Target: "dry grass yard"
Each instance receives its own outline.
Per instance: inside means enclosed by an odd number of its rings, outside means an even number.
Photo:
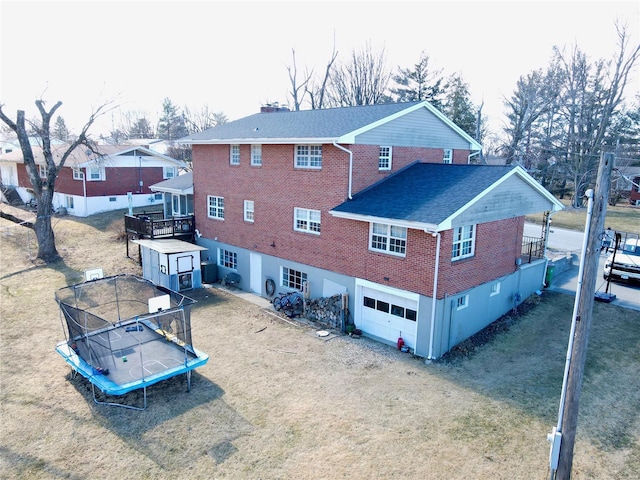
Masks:
[[[521,312],[504,320],[497,334],[481,345],[466,344],[447,360],[427,365],[421,360],[367,340],[340,336],[317,337],[320,326],[282,320],[258,306],[216,287],[190,292],[198,302],[191,315],[194,345],[211,356],[208,364],[194,373],[190,393],[182,375],[148,388],[148,408],[142,412],[94,404],[89,385],[82,377],[71,378],[69,366],[55,352],[56,343],[66,338],[53,294],[57,289],[82,281],[84,270],[101,266],[107,275],[141,272],[136,263],[126,258],[122,235],[123,211],[87,219],[55,218],[56,241],[63,260],[47,267],[31,260],[25,229],[0,218],[1,263],[0,276],[1,323],[0,338],[0,476],[4,479],[411,479],[548,479],[548,433],[556,422],[574,297],[548,292],[531,300]],[[640,479],[640,312],[596,302],[581,404],[573,469],[574,480]]]

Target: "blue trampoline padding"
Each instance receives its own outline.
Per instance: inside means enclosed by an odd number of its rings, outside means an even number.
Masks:
[[[123,395],[134,390],[146,387],[167,379],[190,371],[206,364],[209,358],[208,355],[192,347],[195,357],[190,359],[180,366],[167,369],[157,373],[146,376],[140,380],[136,380],[122,384],[118,384],[109,379],[109,376],[99,373],[73,350],[69,346],[66,342],[61,342],[56,345],[56,352],[61,355],[68,364],[102,391],[103,393],[116,396]]]

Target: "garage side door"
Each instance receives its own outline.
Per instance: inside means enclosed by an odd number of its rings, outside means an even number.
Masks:
[[[387,292],[368,287],[362,287],[359,300],[360,304],[360,327],[363,331],[394,343],[395,343],[400,335],[407,346],[415,350],[416,337],[417,301]]]

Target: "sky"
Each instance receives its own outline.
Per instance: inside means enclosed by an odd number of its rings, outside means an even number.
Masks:
[[[369,44],[375,52],[383,52],[389,69],[414,67],[423,51],[433,68],[447,75],[459,73],[469,86],[474,104],[484,103],[483,113],[489,117],[490,130],[499,131],[504,123],[504,99],[512,95],[519,77],[548,66],[555,46],[568,49],[578,46],[591,60],[612,58],[618,50],[615,20],[625,23],[634,45],[640,44],[640,1],[518,1],[305,1],[285,2],[263,1],[63,1],[0,0],[0,101],[6,114],[15,119],[17,109],[25,110],[29,119],[38,113],[33,101],[43,97],[51,107],[58,99],[64,103],[58,112],[72,132],[78,132],[94,109],[108,101],[114,109],[89,130],[94,136],[119,126],[121,112],[144,113],[155,125],[165,97],[178,107],[199,111],[206,105],[210,111],[224,113],[230,121],[259,112],[260,106],[270,102],[290,103],[288,67],[292,65],[292,49],[300,72],[313,69],[320,73],[331,56],[334,44],[340,61]],[[640,92],[639,64],[628,88],[629,93]]]

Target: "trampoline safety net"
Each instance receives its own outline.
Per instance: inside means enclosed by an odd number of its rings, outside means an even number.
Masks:
[[[55,297],[59,306],[69,347],[99,374],[110,374],[109,379],[117,384],[143,379],[163,368],[170,368],[181,362],[186,365],[189,360],[197,356],[192,344],[190,313],[194,300],[134,275],[121,275],[97,279],[57,290]],[[166,308],[153,312],[148,311],[158,303],[153,300],[161,297]],[[125,370],[121,365],[128,360],[128,355],[132,356]],[[173,351],[168,352],[169,345]]]

